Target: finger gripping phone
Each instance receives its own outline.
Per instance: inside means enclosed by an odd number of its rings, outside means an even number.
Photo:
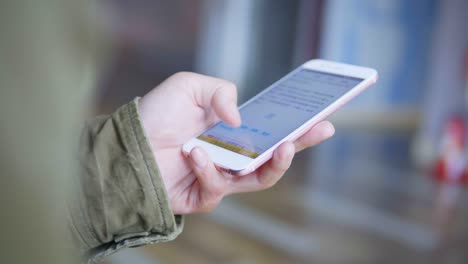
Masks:
[[[208,154],[218,168],[236,175],[244,175],[252,172],[271,158],[274,151],[280,144],[286,141],[293,141],[298,138],[319,122],[323,120],[357,95],[377,81],[378,75],[376,70],[368,68],[317,59],[308,61],[279,80],[239,107],[242,123],[239,127],[234,128],[221,121],[217,123],[196,137],[184,144],[183,151],[188,154],[196,145],[202,147]]]

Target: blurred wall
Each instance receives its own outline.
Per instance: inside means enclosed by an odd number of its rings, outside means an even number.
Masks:
[[[349,120],[358,124],[368,122],[370,126],[388,128],[401,128],[416,129],[420,113],[419,109],[426,90],[427,66],[429,61],[432,36],[438,1],[432,0],[416,0],[412,1],[398,0],[377,1],[369,0],[351,0],[347,1],[329,0],[325,5],[320,54],[323,58],[372,67],[378,69],[380,77],[378,83],[353,101],[336,115],[342,123],[349,124]]]
[[[127,102],[136,96],[141,96],[172,74],[179,71],[193,71],[198,34],[200,4],[200,0],[176,0],[168,1],[158,0],[144,1],[104,0],[99,2],[100,8],[100,22],[110,37],[111,58],[101,72],[99,88],[98,112],[110,112],[120,105]]]

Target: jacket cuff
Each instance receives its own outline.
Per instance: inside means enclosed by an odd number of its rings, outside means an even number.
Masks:
[[[141,207],[133,212],[131,208],[127,208],[130,213],[135,214],[142,218],[146,218],[135,228],[121,230],[112,236],[112,241],[104,243],[90,251],[88,258],[88,263],[96,263],[106,256],[111,254],[123,248],[140,246],[153,243],[169,241],[175,239],[182,231],[184,222],[182,216],[175,216],[170,206],[169,198],[159,171],[157,164],[140,119],[138,111],[138,97],[131,102],[121,107],[111,116],[113,125],[118,132],[121,143],[126,150],[129,161],[129,165],[134,173],[125,176],[136,178],[129,180],[136,182],[131,184],[133,186],[140,186],[141,192],[130,192],[126,193],[126,200],[132,202],[138,202],[134,206]],[[128,212],[121,215],[125,218]]]
[[[154,200],[155,209],[159,211],[159,215],[158,222],[162,224],[163,234],[169,235],[181,230],[180,229],[177,222],[170,205],[169,197],[162,179],[151,147],[143,127],[138,110],[139,96],[125,106],[121,110],[117,112],[124,124],[124,129],[128,135],[127,139],[131,141],[135,148],[136,161],[140,163],[138,166],[142,168],[138,176],[148,181],[148,185],[153,187],[154,192],[149,197]],[[128,235],[117,236],[115,240],[124,240]]]

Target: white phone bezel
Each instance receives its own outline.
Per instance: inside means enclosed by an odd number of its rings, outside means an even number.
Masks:
[[[208,154],[218,168],[229,172],[236,175],[244,175],[253,171],[271,158],[274,151],[280,144],[286,141],[293,141],[302,135],[313,126],[324,119],[358,94],[376,82],[378,77],[377,71],[373,69],[318,59],[314,59],[307,62],[300,66],[253,97],[239,107],[242,108],[272,88],[277,84],[303,68],[313,70],[329,73],[365,79],[364,80],[310,119],[256,158],[251,158],[231,151],[199,139],[195,137],[182,146],[183,152],[187,154],[196,146],[202,147]]]

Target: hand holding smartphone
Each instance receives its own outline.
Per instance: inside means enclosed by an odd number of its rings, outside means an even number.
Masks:
[[[241,126],[234,128],[221,121],[217,123],[201,134],[185,143],[182,150],[189,154],[192,148],[199,146],[205,150],[218,168],[236,175],[244,175],[253,171],[271,158],[274,151],[280,144],[286,141],[293,141],[298,138],[319,122],[323,120],[357,95],[377,81],[377,71],[373,69],[322,60],[312,60],[305,63],[276,82],[239,107],[242,122]]]

